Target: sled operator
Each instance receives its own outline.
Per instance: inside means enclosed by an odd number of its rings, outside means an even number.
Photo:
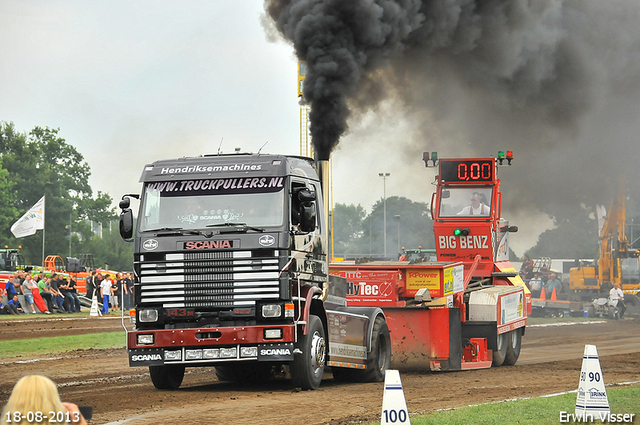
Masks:
[[[471,204],[463,208],[457,215],[462,216],[488,216],[490,212],[490,207],[486,205],[486,200],[484,196],[478,192],[473,192],[471,196]]]

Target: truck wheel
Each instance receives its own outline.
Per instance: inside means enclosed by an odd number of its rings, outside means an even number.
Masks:
[[[273,364],[269,363],[265,363],[249,364],[243,363],[241,364],[229,364],[216,366],[215,369],[216,376],[219,381],[239,382],[254,382],[265,381],[269,379],[273,376]]]
[[[507,342],[508,340],[506,357],[505,357],[503,365],[510,366],[515,365],[518,359],[521,349],[521,340],[522,336],[521,329],[519,328],[508,332]]]
[[[587,311],[587,315],[589,318],[593,318],[596,317],[596,311],[594,307],[592,306],[590,306]]]
[[[157,389],[168,390],[175,390],[179,388],[183,380],[185,369],[185,365],[163,365],[161,366],[149,366],[150,375],[152,382]]]
[[[297,347],[303,353],[299,354],[295,354],[295,358],[291,365],[290,370],[293,383],[296,387],[300,387],[304,390],[317,389],[321,382],[324,371],[326,356],[326,347],[325,332],[320,318],[314,315],[309,315],[308,334],[300,337]]]
[[[503,365],[505,360],[509,343],[509,338],[507,338],[507,333],[497,335],[496,343],[496,348],[493,352],[493,359],[492,366],[497,367]]]
[[[363,371],[363,380],[367,382],[379,382],[384,381],[386,370],[390,367],[391,359],[391,353],[390,334],[386,321],[382,316],[378,316],[375,321],[372,334],[371,351],[367,363],[367,368]]]
[[[342,382],[379,382],[384,381],[386,370],[390,367],[391,359],[391,349],[389,329],[385,319],[379,315],[374,323],[372,334],[371,349],[367,362],[366,369],[353,369],[333,367],[332,369],[334,380]]]

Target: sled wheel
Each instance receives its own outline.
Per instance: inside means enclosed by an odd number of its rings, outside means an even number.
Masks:
[[[496,341],[496,347],[493,351],[493,359],[492,366],[496,367],[503,365],[506,357],[509,343],[509,338],[507,337],[507,333],[497,335]]]
[[[508,332],[508,340],[506,357],[505,357],[503,365],[511,366],[514,365],[517,361],[521,350],[522,330],[519,328]]]

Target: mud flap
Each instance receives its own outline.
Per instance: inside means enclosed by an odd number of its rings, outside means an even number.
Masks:
[[[392,350],[392,368],[396,368],[420,370],[461,370],[462,352],[460,313],[459,308],[420,308],[390,307],[383,308],[389,327]]]
[[[462,358],[462,338],[461,329],[460,308],[449,308],[449,360],[446,362],[441,362],[441,368],[443,371],[450,370],[461,370]]]

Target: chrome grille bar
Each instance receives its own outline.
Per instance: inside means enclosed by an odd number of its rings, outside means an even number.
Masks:
[[[254,255],[251,251],[214,251],[142,254],[139,261],[140,279],[140,304],[161,304],[166,308],[191,308],[218,309],[253,306],[260,300],[277,300],[280,296],[278,251],[271,251],[276,255],[266,257],[264,249]],[[148,255],[146,263],[144,256]]]

